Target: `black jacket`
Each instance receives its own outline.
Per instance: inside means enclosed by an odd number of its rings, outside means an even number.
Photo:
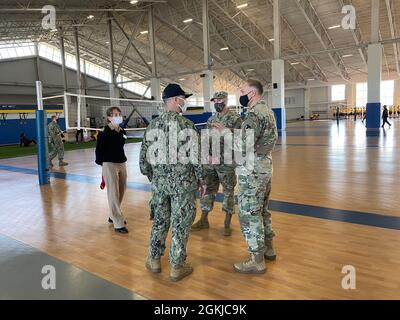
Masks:
[[[127,161],[124,150],[124,146],[126,138],[125,130],[121,129],[119,131],[113,130],[108,126],[105,126],[104,131],[98,134],[96,148],[95,152],[96,156],[95,164],[101,165],[105,162],[122,163]]]
[[[382,114],[382,118],[385,119],[389,118],[388,117],[388,110],[386,109],[387,110],[384,109]]]

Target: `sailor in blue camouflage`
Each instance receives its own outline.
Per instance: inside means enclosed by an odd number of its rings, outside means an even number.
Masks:
[[[237,181],[235,170],[235,165],[233,161],[233,155],[232,147],[224,144],[224,135],[220,136],[220,155],[218,159],[212,158],[212,148],[210,140],[210,159],[217,160],[217,163],[204,165],[207,189],[207,193],[201,201],[201,206],[202,214],[200,219],[192,226],[191,230],[196,231],[209,228],[208,214],[212,211],[214,205],[215,197],[218,192],[220,184],[223,188],[223,198],[222,209],[225,213],[224,229],[223,233],[226,237],[231,235],[231,220],[235,205],[234,191]],[[226,128],[232,131],[240,128],[241,120],[239,116],[236,112],[230,110],[228,106],[228,93],[224,91],[220,91],[215,93],[211,101],[214,102],[216,113],[209,118],[207,122],[206,128],[210,130],[215,129],[214,126],[217,122],[221,124]],[[224,147],[229,148],[228,152],[232,155],[232,158],[225,162],[224,155]]]
[[[199,138],[195,125],[179,113],[186,110],[186,99],[189,95],[184,93],[182,89],[176,85],[168,85],[164,91],[163,98],[166,108],[165,112],[152,120],[146,130],[143,140],[140,153],[140,169],[142,174],[146,175],[151,182],[152,194],[150,205],[153,218],[148,255],[146,266],[152,272],[161,272],[160,257],[164,255],[166,247],[166,237],[171,226],[172,232],[169,259],[171,266],[171,280],[176,281],[191,273],[193,269],[186,262],[186,248],[189,235],[189,230],[195,217],[196,209],[196,190],[204,184],[203,169],[199,160],[195,163],[190,162],[185,164],[180,161],[170,160],[169,155],[165,157],[165,161],[161,161],[154,163],[150,160],[151,153],[162,157],[161,153],[174,147],[174,142],[170,140],[171,130],[181,131],[189,128]],[[154,150],[153,146],[155,138],[157,142],[164,144],[165,150]],[[188,141],[179,140],[176,147],[180,150]],[[197,142],[196,149],[201,145]],[[200,150],[197,154],[200,158]]]

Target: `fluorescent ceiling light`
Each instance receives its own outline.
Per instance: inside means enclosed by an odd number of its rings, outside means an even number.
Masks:
[[[306,80],[310,81],[314,81],[316,79],[313,78],[311,78]]]
[[[297,65],[301,63],[299,62],[295,62],[291,63],[291,65]]]
[[[347,55],[343,55],[342,58],[352,57],[354,55],[352,54],[345,54]]]
[[[138,0],[134,0],[130,1],[130,4],[137,4],[138,2]]]
[[[236,6],[238,7],[236,8],[241,9],[246,8],[248,5],[248,3],[244,3]]]
[[[186,79],[184,78],[180,78],[179,81],[184,81]]]
[[[230,49],[228,47],[224,47],[219,49],[221,50],[219,51],[225,51]]]
[[[185,23],[189,23],[193,21],[193,20],[194,19],[190,18],[183,21]]]
[[[94,17],[94,15],[89,15],[88,14],[87,19],[93,19]]]
[[[148,32],[148,30],[144,30],[139,33],[141,34],[147,34]]]
[[[151,64],[153,63],[150,61],[146,63]]]
[[[333,26],[332,26],[328,28],[329,30],[336,29],[341,27],[341,25],[335,25]]]
[[[271,42],[275,40],[276,39],[272,38],[268,40]]]
[[[255,70],[254,69],[249,69],[246,71],[250,72]]]

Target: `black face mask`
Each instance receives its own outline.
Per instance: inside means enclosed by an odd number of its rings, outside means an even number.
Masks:
[[[219,113],[225,108],[225,103],[214,103],[215,110]]]
[[[249,102],[248,94],[247,94],[240,96],[240,97],[239,101],[242,106],[247,107]]]

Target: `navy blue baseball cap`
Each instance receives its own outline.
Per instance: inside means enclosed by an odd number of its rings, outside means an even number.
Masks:
[[[180,86],[179,84],[171,83],[165,87],[165,88],[162,95],[162,99],[167,99],[172,97],[181,96],[185,96],[185,99],[193,95],[191,94],[189,94],[184,91]]]

